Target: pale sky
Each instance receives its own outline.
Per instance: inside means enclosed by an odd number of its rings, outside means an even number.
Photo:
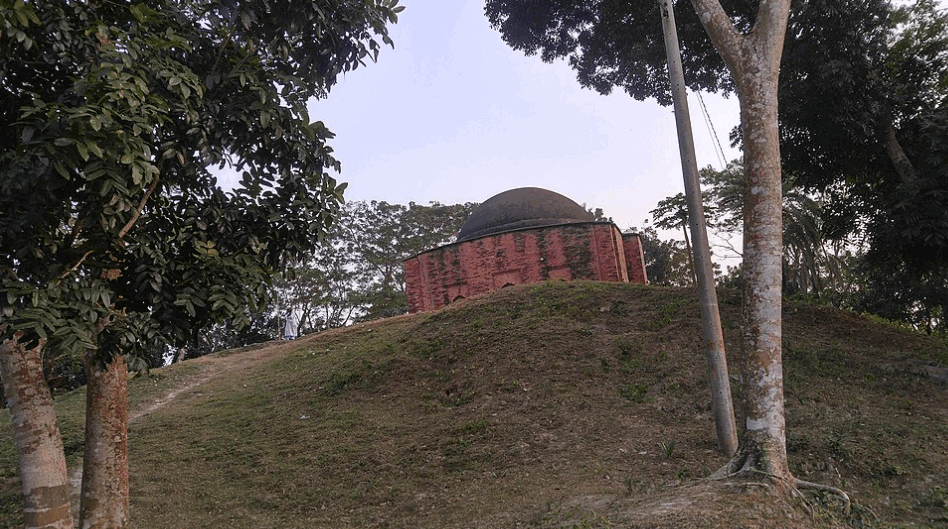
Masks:
[[[620,90],[607,97],[581,87],[566,62],[547,64],[509,48],[483,15],[483,0],[401,0],[406,8],[390,31],[396,49],[384,48],[377,61],[342,77],[328,99],[310,104],[310,118],[323,121],[337,136],[330,143],[344,169],[338,179],[349,183],[346,200],[380,200],[397,203],[438,201],[442,203],[481,202],[503,190],[535,185],[558,192],[583,205],[602,208],[624,230],[631,225],[640,226],[659,200],[683,190],[673,111],[652,101],[638,102]],[[728,133],[739,121],[737,98],[704,95],[713,123],[728,160],[741,156],[728,146]],[[695,95],[689,95],[699,168],[708,165],[721,166]]]

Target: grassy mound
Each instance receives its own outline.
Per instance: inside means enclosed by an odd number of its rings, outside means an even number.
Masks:
[[[847,313],[806,305],[785,306],[785,358],[788,440],[792,470],[800,478],[842,487],[859,503],[848,519],[833,508],[833,497],[785,498],[761,487],[701,480],[726,462],[716,449],[697,305],[693,291],[594,282],[548,283],[511,288],[453,305],[439,312],[382,320],[263,347],[225,352],[154,372],[133,382],[130,429],[132,526],[137,528],[400,527],[408,528],[609,527],[834,527],[844,522],[889,527],[939,527],[948,524],[948,389],[931,371],[948,362],[948,349],[944,343]],[[0,415],[0,505],[6,513],[18,511],[18,478],[8,415]],[[81,391],[59,398],[61,423],[72,465],[81,465]],[[739,373],[739,297],[725,292],[721,305],[732,375]],[[16,526],[16,515],[0,515],[0,526]]]

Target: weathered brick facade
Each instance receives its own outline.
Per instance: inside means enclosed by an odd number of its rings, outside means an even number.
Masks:
[[[622,236],[625,259],[627,264],[629,281],[635,283],[648,283],[645,267],[644,250],[641,244],[641,237],[637,234],[622,234]]]
[[[481,237],[440,247],[410,258],[404,262],[405,278],[410,312],[434,311],[453,301],[513,285],[553,279],[564,280],[582,279],[621,282],[646,282],[643,253],[638,235],[623,235],[612,222],[574,222],[565,224],[519,229]]]

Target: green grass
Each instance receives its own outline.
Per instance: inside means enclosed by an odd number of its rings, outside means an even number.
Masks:
[[[132,528],[196,527],[271,528],[298,527],[632,527],[628,502],[643,501],[705,476],[726,462],[716,451],[697,307],[693,291],[588,282],[554,282],[512,288],[454,305],[442,311],[358,325],[298,340],[227,352],[153,372],[130,382],[132,415],[184,387],[175,399],[132,422],[130,429]],[[800,478],[847,488],[859,503],[881,516],[875,527],[937,527],[948,519],[948,422],[943,414],[948,388],[906,371],[911,362],[942,358],[945,343],[850,314],[802,304],[790,304],[784,321],[788,448],[793,472]],[[19,508],[16,460],[7,413],[0,411],[0,527],[16,527]],[[57,410],[73,468],[81,460],[83,392],[57,397]],[[738,373],[739,306],[733,293],[723,292],[721,300],[731,372]],[[706,506],[691,509],[711,520],[733,520],[735,515]],[[672,525],[637,525],[653,527],[718,527],[680,519]],[[719,508],[749,500],[738,495],[717,499]],[[828,527],[837,522],[803,516],[813,527]]]

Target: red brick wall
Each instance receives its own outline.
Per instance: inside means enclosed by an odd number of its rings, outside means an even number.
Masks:
[[[631,282],[638,283],[648,283],[644,258],[644,251],[641,244],[641,237],[636,234],[622,234],[625,259],[628,266],[628,275]]]
[[[465,298],[498,289],[511,284],[529,283],[552,279],[570,280],[584,279],[625,282],[630,280],[626,244],[620,231],[612,223],[577,223],[508,232],[437,248],[404,261],[406,286],[410,312],[435,310],[461,297]]]

